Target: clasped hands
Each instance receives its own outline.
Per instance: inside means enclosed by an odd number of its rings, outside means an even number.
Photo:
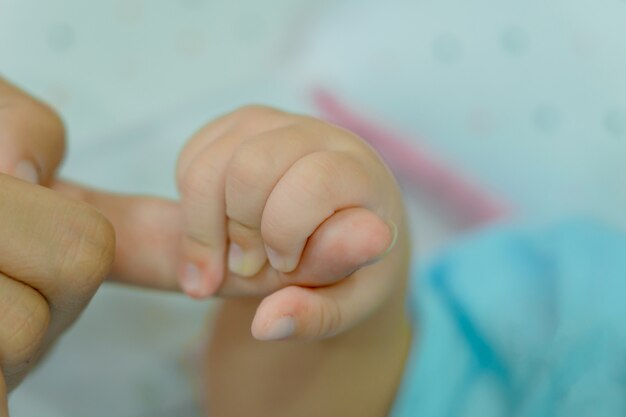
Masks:
[[[190,139],[179,156],[177,174],[180,196],[178,202],[154,197],[116,195],[59,180],[55,175],[64,153],[64,128],[58,116],[48,107],[0,79],[0,333],[0,399],[4,399],[0,416],[7,416],[6,393],[16,386],[52,343],[77,319],[106,276],[134,285],[167,290],[182,290],[193,297],[257,297],[260,302],[250,330],[258,340],[327,338],[345,332],[374,314],[402,284],[399,257],[405,257],[404,215],[400,193],[391,173],[375,152],[359,138],[339,128],[307,117],[258,106],[244,107],[209,123]]]

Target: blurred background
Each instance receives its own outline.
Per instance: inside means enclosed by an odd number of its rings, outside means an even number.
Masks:
[[[252,101],[322,116],[358,131],[383,152],[405,188],[421,257],[431,256],[456,233],[496,220],[550,222],[567,217],[590,216],[626,228],[626,1],[620,0],[317,0],[101,0],[0,0],[0,74],[55,107],[67,122],[70,149],[62,175],[110,190],[176,197],[173,175],[177,152],[194,131],[213,117]],[[50,358],[12,396],[13,416],[194,416],[193,401],[197,391],[191,364],[211,306],[174,295],[149,293],[112,285],[104,287],[76,327],[66,335]],[[446,218],[435,215],[432,206],[446,206]]]

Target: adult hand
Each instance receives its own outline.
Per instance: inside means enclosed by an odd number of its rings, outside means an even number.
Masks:
[[[0,78],[0,173],[9,174],[32,183],[49,184],[54,176],[55,172],[63,157],[65,148],[63,124],[59,118],[50,108],[34,99]]]
[[[7,393],[18,384],[51,344],[73,323],[92,297],[111,265],[114,253],[114,232],[108,221],[92,207],[37,184],[50,184],[64,151],[64,131],[61,121],[51,110],[0,79],[0,234],[0,360],[0,417],[8,416]]]

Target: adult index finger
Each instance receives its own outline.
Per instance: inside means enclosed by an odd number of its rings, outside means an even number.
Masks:
[[[26,183],[6,175],[0,174],[0,244],[0,271],[38,290],[51,304],[54,325],[56,311],[71,316],[85,306],[108,271],[113,259],[115,238],[111,225],[102,215],[89,205],[68,198],[50,189]]]
[[[63,124],[59,116],[48,106],[35,99],[19,89],[0,78],[0,172],[9,174],[32,183],[48,184],[62,160],[65,150],[65,132]]]

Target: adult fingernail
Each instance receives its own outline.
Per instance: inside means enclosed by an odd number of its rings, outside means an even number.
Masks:
[[[16,166],[14,172],[15,177],[27,182],[35,184],[39,184],[39,175],[37,170],[35,166],[31,161],[27,160],[21,160]]]
[[[228,258],[228,266],[230,271],[238,275],[245,277],[250,277],[255,275],[260,271],[266,260],[264,251],[252,249],[244,250],[237,243],[231,242],[229,247]]]
[[[268,341],[279,340],[284,339],[294,334],[296,328],[296,324],[294,318],[289,316],[285,316],[287,317],[282,317],[272,322],[267,328],[264,334],[263,334],[256,338],[262,341]]]

